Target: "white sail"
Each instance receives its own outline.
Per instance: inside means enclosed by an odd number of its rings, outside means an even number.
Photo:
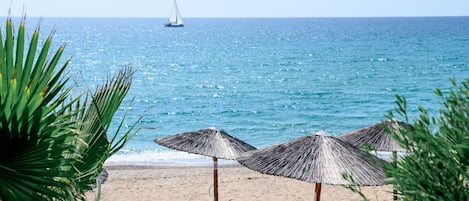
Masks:
[[[166,25],[183,25],[183,22],[177,6],[176,0],[174,0],[174,5],[170,16],[168,20],[168,24]]]

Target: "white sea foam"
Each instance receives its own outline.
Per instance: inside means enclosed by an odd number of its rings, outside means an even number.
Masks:
[[[126,165],[149,166],[212,166],[212,158],[210,157],[183,152],[173,151],[141,151],[143,152],[123,153],[119,153],[114,155],[108,159],[105,163],[105,165]],[[219,164],[236,164],[236,161],[219,159]]]
[[[125,165],[148,166],[212,166],[213,162],[211,157],[188,153],[184,152],[174,151],[143,151],[136,153],[137,152],[129,153],[119,153],[114,155],[106,161],[105,165]],[[387,161],[391,161],[392,157],[392,152],[377,152],[376,155],[381,158]],[[221,165],[228,165],[237,164],[236,160],[229,160],[219,159],[218,163]],[[404,153],[398,153],[398,157],[402,157]]]
[[[392,152],[385,152],[379,151],[381,152],[377,152],[376,155],[377,156],[382,159],[389,162],[390,161],[392,161]],[[400,152],[397,153],[397,158],[402,158],[405,154],[406,153]]]

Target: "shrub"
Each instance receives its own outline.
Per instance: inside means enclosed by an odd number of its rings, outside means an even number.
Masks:
[[[428,109],[419,106],[419,116],[414,119],[410,127],[391,133],[407,151],[409,153],[395,164],[397,165],[389,164],[385,166],[387,175],[391,178],[390,183],[403,195],[405,200],[469,200],[468,172],[469,158],[469,80],[468,80],[457,85],[455,80],[451,80],[453,87],[446,93],[438,89],[434,90],[437,96],[444,100],[438,116],[431,116]],[[396,101],[397,105],[395,113],[389,112],[389,118],[394,119],[395,114],[404,118],[408,123],[409,121],[405,96],[396,96]]]

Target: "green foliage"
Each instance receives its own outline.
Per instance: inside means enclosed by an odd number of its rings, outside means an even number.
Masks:
[[[123,147],[128,140],[136,133],[131,131],[135,128],[135,124],[121,136],[118,135],[124,122],[122,120],[117,130],[109,141],[107,137],[107,132],[112,121],[112,118],[122,102],[130,87],[131,81],[130,77],[132,74],[130,67],[122,70],[119,74],[108,82],[103,86],[98,88],[92,97],[90,104],[86,104],[87,100],[85,98],[85,103],[82,108],[79,108],[75,114],[74,119],[76,119],[78,124],[78,129],[82,134],[79,135],[79,141],[87,142],[85,147],[79,147],[79,152],[85,157],[81,157],[76,162],[74,167],[77,169],[76,181],[82,191],[91,190],[90,184],[94,183],[98,174],[102,171],[102,167],[106,159]]]
[[[439,115],[435,117],[430,115],[428,109],[419,106],[420,115],[417,118],[413,119],[413,123],[408,127],[392,132],[392,134],[404,148],[408,150],[408,154],[395,164],[385,165],[387,176],[391,178],[390,183],[395,185],[395,188],[403,195],[405,200],[469,200],[468,172],[469,158],[469,79],[458,86],[454,80],[451,81],[454,87],[445,93],[438,89],[434,93],[443,100],[442,107],[439,111]],[[397,105],[396,114],[408,120],[406,98],[397,95],[396,100]],[[394,115],[391,111],[389,116],[392,120]]]
[[[359,195],[363,201],[370,201],[363,193],[360,186],[358,185],[356,185],[356,183],[352,176],[353,175],[348,174],[347,172],[343,172],[342,175],[342,177],[346,180],[350,182],[350,184],[349,185],[345,185],[344,187]]]
[[[40,27],[36,28],[29,40],[29,46],[26,47],[24,18],[20,23],[15,36],[11,18],[7,18],[5,35],[0,31],[0,200],[84,200],[84,192],[91,189],[91,185],[96,183],[96,176],[101,172],[104,161],[121,148],[138,130],[134,131],[135,125],[120,135],[122,123],[117,132],[108,140],[107,133],[113,117],[130,88],[132,71],[128,68],[124,69],[115,77],[111,79],[103,86],[97,88],[95,93],[90,97],[86,94],[75,98],[70,95],[71,88],[66,86],[68,78],[64,78],[63,74],[70,60],[59,65],[65,45],[60,46],[54,54],[50,55],[49,51],[52,43],[52,36],[48,36],[40,48],[39,39]]]

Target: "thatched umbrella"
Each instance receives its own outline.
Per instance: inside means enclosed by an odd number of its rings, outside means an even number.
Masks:
[[[377,123],[370,126],[348,132],[341,135],[338,138],[344,141],[346,141],[360,148],[368,145],[372,149],[377,151],[398,152],[405,152],[406,150],[400,146],[398,142],[388,133],[388,131],[395,130],[399,129],[400,127],[407,126],[407,124],[402,122],[394,122],[389,120],[383,122]]]
[[[181,151],[208,156],[213,158],[214,166],[214,200],[217,201],[218,199],[218,158],[234,160],[241,154],[247,151],[256,149],[256,148],[238,139],[233,137],[224,131],[216,128],[209,128],[196,131],[187,132],[165,137],[164,138],[156,139],[155,142],[163,146]]]
[[[341,135],[338,138],[344,141],[346,141],[360,148],[367,146],[374,150],[379,151],[392,152],[392,162],[396,164],[397,152],[406,152],[406,150],[400,146],[398,142],[387,132],[390,131],[397,131],[403,127],[410,126],[404,122],[396,121],[392,121],[388,120],[383,122],[377,123],[370,126],[348,132]],[[397,191],[393,189],[393,200],[397,200]]]
[[[287,142],[257,150],[247,152],[238,158],[238,162],[247,167],[261,173],[291,178],[308,182],[315,183],[315,193],[316,201],[320,201],[321,184],[344,185],[384,185],[384,171],[377,163],[379,159],[348,143],[327,135],[326,131],[308,136],[298,138]],[[353,178],[355,183],[351,183],[343,178],[343,173],[350,174]]]

